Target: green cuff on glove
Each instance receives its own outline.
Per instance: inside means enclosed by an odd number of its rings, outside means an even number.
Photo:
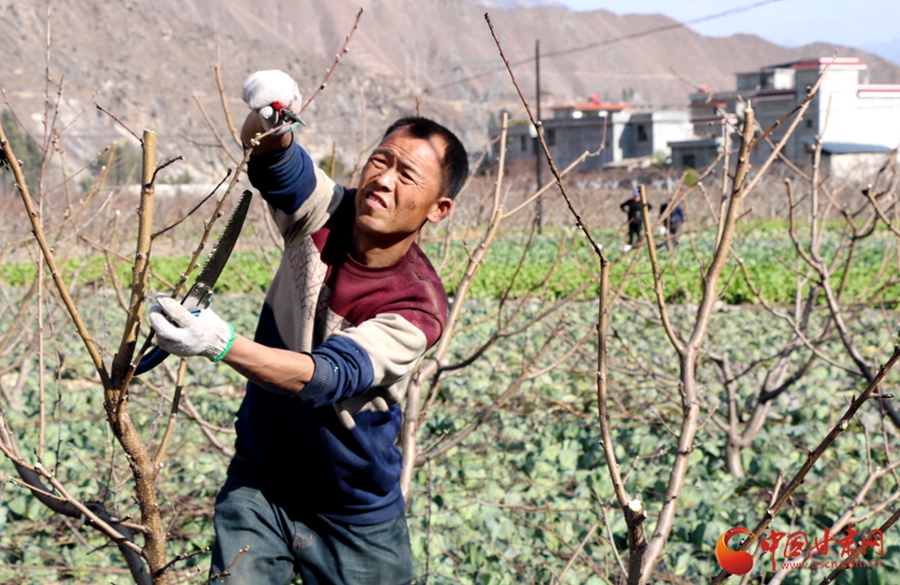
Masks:
[[[229,340],[222,352],[216,357],[211,359],[212,362],[218,362],[222,360],[231,349],[236,337],[235,329],[232,323],[228,322],[227,325],[229,329],[230,333]]]

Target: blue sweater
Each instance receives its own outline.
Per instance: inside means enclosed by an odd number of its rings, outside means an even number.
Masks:
[[[228,472],[253,478],[273,501],[298,514],[317,513],[352,524],[365,525],[387,521],[402,513],[404,506],[399,484],[401,457],[395,443],[402,420],[401,402],[408,379],[427,349],[439,339],[446,321],[447,300],[439,277],[420,249],[414,245],[397,265],[374,269],[358,263],[351,255],[355,190],[346,190],[330,180],[295,143],[287,151],[251,158],[247,172],[253,185],[262,193],[286,241],[282,262],[267,293],[254,340],[268,346],[310,354],[316,365],[312,381],[295,397],[280,396],[249,383],[237,420],[237,454]]]

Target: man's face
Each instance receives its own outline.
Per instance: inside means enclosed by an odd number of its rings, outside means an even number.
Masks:
[[[355,200],[356,218],[356,228],[366,236],[387,246],[414,235],[426,221],[436,222],[445,217],[452,206],[452,200],[443,195],[443,171],[441,163],[445,148],[444,140],[437,136],[426,139],[414,138],[405,127],[393,132],[382,141],[372,154],[362,170]]]

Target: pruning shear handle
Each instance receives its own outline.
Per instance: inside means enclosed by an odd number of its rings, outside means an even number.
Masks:
[[[154,345],[143,357],[135,368],[134,376],[135,375],[139,376],[161,364],[170,354],[158,346]],[[193,316],[198,316],[200,312],[199,308],[190,311]]]
[[[199,315],[201,310],[206,308],[211,304],[213,292],[211,288],[205,283],[197,282],[190,290],[182,301],[182,305],[186,308],[195,316]],[[154,345],[143,357],[135,368],[135,375],[140,375],[160,365],[170,354],[162,349],[158,346]]]
[[[301,124],[303,126],[308,125],[301,119],[299,115],[288,109],[284,107],[281,103],[276,101],[271,103],[271,107],[277,111],[283,119],[292,122]]]

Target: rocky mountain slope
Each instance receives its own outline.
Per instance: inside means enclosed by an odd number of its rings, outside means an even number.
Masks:
[[[310,124],[303,138],[319,158],[329,152],[336,141],[340,158],[351,166],[358,153],[392,118],[415,111],[417,95],[424,114],[439,117],[462,134],[473,151],[481,149],[489,116],[508,106],[516,115],[523,113],[483,17],[486,8],[464,0],[293,0],[257,0],[251,3],[235,0],[53,0],[50,4],[50,95],[53,100],[62,79],[61,121],[66,124],[81,115],[62,136],[61,144],[75,158],[88,159],[101,147],[128,134],[91,104],[94,99],[138,132],[145,127],[160,133],[161,158],[183,153],[194,176],[218,176],[227,161],[194,100],[196,95],[215,121],[219,134],[229,140],[210,66],[220,61],[231,109],[238,125],[245,115],[239,89],[245,74],[260,68],[281,68],[295,76],[306,94],[316,88],[350,28],[358,8],[364,8],[361,24],[337,73],[305,117]],[[665,17],[648,15],[619,16],[603,10],[578,14],[558,5],[488,9],[508,56],[514,61],[519,80],[531,100],[534,93],[534,43],[540,39],[544,107],[580,100],[594,92],[604,100],[619,101],[625,92],[637,104],[683,106],[692,87],[706,83],[712,90],[733,88],[735,73],[768,64],[832,54],[834,47],[822,45],[788,49],[745,34],[724,38],[705,38]],[[47,3],[34,0],[0,0],[0,81],[15,112],[32,133],[41,134],[45,92],[44,73],[47,50]],[[900,67],[868,54],[843,49],[842,55],[862,55],[870,65],[872,82],[900,82]]]

